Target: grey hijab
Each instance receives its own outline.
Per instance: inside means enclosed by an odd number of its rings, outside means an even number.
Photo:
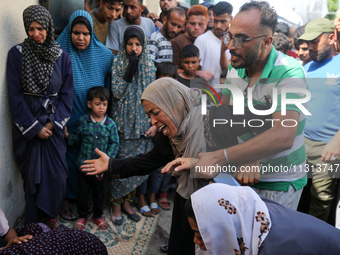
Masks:
[[[142,95],[142,100],[146,100],[158,106],[172,121],[178,130],[177,135],[173,138],[171,140],[175,147],[177,152],[176,154],[184,157],[189,157],[196,158],[200,152],[206,152],[206,143],[204,133],[204,128],[203,117],[201,113],[201,105],[196,93],[172,78],[161,78],[151,83],[145,90]],[[181,171],[177,192],[183,197],[187,199],[192,193],[198,189],[199,179],[190,178],[190,171]]]

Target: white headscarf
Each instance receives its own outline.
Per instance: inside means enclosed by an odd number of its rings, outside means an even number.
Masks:
[[[260,246],[268,234],[272,225],[268,209],[266,205],[252,188],[243,186],[232,186],[217,183],[208,185],[191,195],[192,205],[199,230],[209,254],[214,255],[256,255]]]

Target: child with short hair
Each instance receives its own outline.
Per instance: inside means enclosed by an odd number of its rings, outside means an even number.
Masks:
[[[195,73],[198,69],[200,64],[199,53],[199,49],[194,45],[187,45],[182,49],[180,59],[181,66],[183,67],[184,71],[185,72],[178,73],[176,77],[178,81],[182,83],[188,87],[190,87],[190,80],[195,78],[199,78]]]
[[[156,73],[156,77],[157,79],[165,77],[170,77],[176,79],[177,73],[177,66],[171,62],[163,62],[159,63],[156,63],[157,70]]]
[[[117,156],[119,145],[119,138],[117,128],[115,122],[110,118],[106,114],[109,98],[109,91],[103,87],[99,86],[97,87],[93,87],[87,91],[87,105],[91,112],[79,118],[79,126],[75,132],[69,134],[65,128],[65,136],[69,145],[77,144],[81,144],[81,148],[78,159],[79,170],[78,177],[78,200],[77,204],[79,216],[73,227],[74,228],[80,230],[84,230],[87,223],[87,216],[89,209],[88,201],[91,188],[93,192],[93,200],[94,204],[92,221],[101,229],[105,231],[108,227],[108,224],[102,216],[104,204],[104,178],[103,174],[94,176],[87,175],[81,171],[80,167],[84,160],[91,158],[99,158],[95,150],[97,148],[102,151],[103,151],[113,158]]]
[[[93,20],[93,28],[95,33],[100,41],[105,45],[106,39],[108,33],[109,27],[109,25],[117,19],[120,15],[122,13],[124,1],[122,0],[100,0],[99,7],[90,12]]]

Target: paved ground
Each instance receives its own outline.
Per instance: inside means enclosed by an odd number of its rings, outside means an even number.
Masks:
[[[160,250],[160,247],[167,245],[170,231],[172,213],[173,203],[173,199],[175,194],[175,190],[171,189],[169,192],[168,199],[169,200],[171,209],[169,211],[161,210],[160,215],[160,217],[157,228],[148,248],[147,255],[159,255],[166,254],[166,253]]]

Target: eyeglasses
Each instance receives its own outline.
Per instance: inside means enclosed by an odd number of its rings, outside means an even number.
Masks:
[[[256,36],[258,37],[246,38],[246,39],[238,37],[231,37],[230,33],[229,32],[225,32],[224,34],[223,32],[223,42],[227,45],[229,45],[232,39],[235,47],[239,49],[243,47],[244,46],[244,42],[263,37],[267,37],[266,35]]]

